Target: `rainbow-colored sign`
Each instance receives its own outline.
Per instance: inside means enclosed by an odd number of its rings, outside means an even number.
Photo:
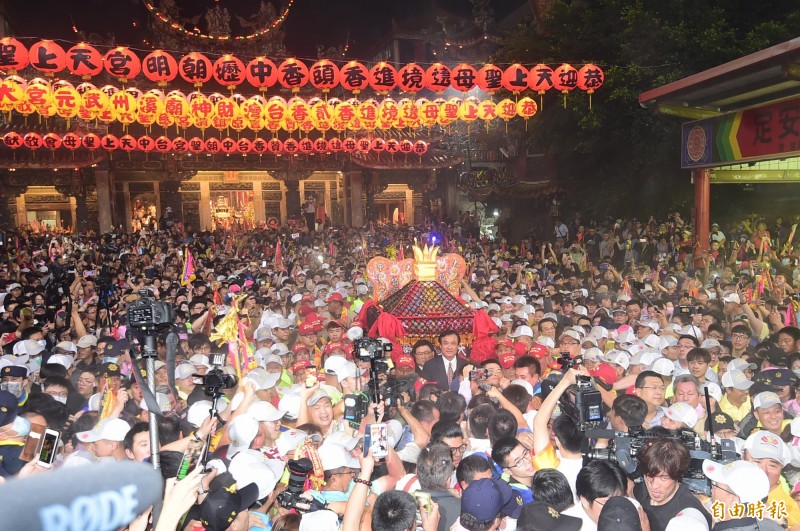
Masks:
[[[800,154],[800,98],[786,101],[697,121],[683,124],[682,135],[682,167],[687,169],[719,166],[733,163],[754,161]]]

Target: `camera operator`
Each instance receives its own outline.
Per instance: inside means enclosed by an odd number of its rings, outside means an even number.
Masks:
[[[647,414],[647,404],[640,397],[633,395],[621,395],[616,397],[609,412],[608,417],[611,426],[614,431],[628,433],[630,428],[642,428]]]
[[[690,465],[690,453],[681,441],[663,438],[657,438],[647,442],[637,454],[638,468],[644,479],[643,483],[638,483],[634,488],[634,496],[642,505],[649,519],[651,531],[664,531],[669,521],[683,509],[690,507],[700,510],[711,527],[711,518],[694,494],[681,482]]]
[[[579,429],[575,419],[563,413],[553,420],[554,442],[550,440],[548,425],[559,401],[569,387],[576,384],[578,375],[588,376],[588,371],[582,366],[568,369],[560,381],[551,391],[542,404],[533,422],[533,462],[537,470],[548,468],[554,468],[564,473],[573,489],[575,489],[576,479],[583,464],[581,449],[583,443],[584,435]]]

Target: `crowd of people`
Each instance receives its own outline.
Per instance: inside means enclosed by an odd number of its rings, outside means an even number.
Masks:
[[[136,530],[458,530],[590,531],[617,528],[650,531],[800,528],[800,338],[794,229],[750,219],[724,233],[712,226],[710,251],[703,250],[677,212],[664,220],[556,221],[552,236],[541,241],[489,240],[457,223],[354,228],[280,229],[182,234],[177,223],[167,230],[106,235],[5,232],[0,240],[0,506],[31,501],[12,498],[30,481],[50,481],[37,498],[71,491],[62,478],[87,477],[121,461],[158,463],[165,490],[159,503],[112,527]],[[373,328],[378,310],[365,264],[374,256],[410,257],[412,243],[434,243],[465,258],[467,269],[458,301],[481,316],[482,332],[446,329],[432,338],[378,337]],[[129,307],[147,299],[173,310],[168,323],[145,331],[130,319]],[[147,376],[141,353],[152,335],[157,359]],[[236,349],[221,340],[234,312]],[[152,446],[150,424],[157,425],[158,447]],[[147,392],[148,375],[155,380],[155,394]]]

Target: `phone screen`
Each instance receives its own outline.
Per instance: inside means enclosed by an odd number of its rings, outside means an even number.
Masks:
[[[58,431],[51,430],[47,430],[42,441],[38,462],[41,465],[49,467],[52,463],[55,457],[57,444],[60,436]]]

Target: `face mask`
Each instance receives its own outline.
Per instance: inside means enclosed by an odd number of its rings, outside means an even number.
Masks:
[[[790,259],[788,258],[784,258],[782,259],[782,263],[784,266],[788,266],[790,263]]]
[[[53,399],[58,402],[62,404],[66,404],[67,400],[67,397],[59,396],[53,396]]]
[[[19,398],[22,393],[22,382],[5,382],[0,385],[0,390],[7,391],[14,395],[15,397]]]
[[[3,431],[3,435],[6,437],[22,437],[27,436],[30,432],[31,425],[29,421],[23,417],[17,416],[13,422],[10,427]]]
[[[800,368],[796,368],[791,370],[794,372],[799,378],[800,376]]]

